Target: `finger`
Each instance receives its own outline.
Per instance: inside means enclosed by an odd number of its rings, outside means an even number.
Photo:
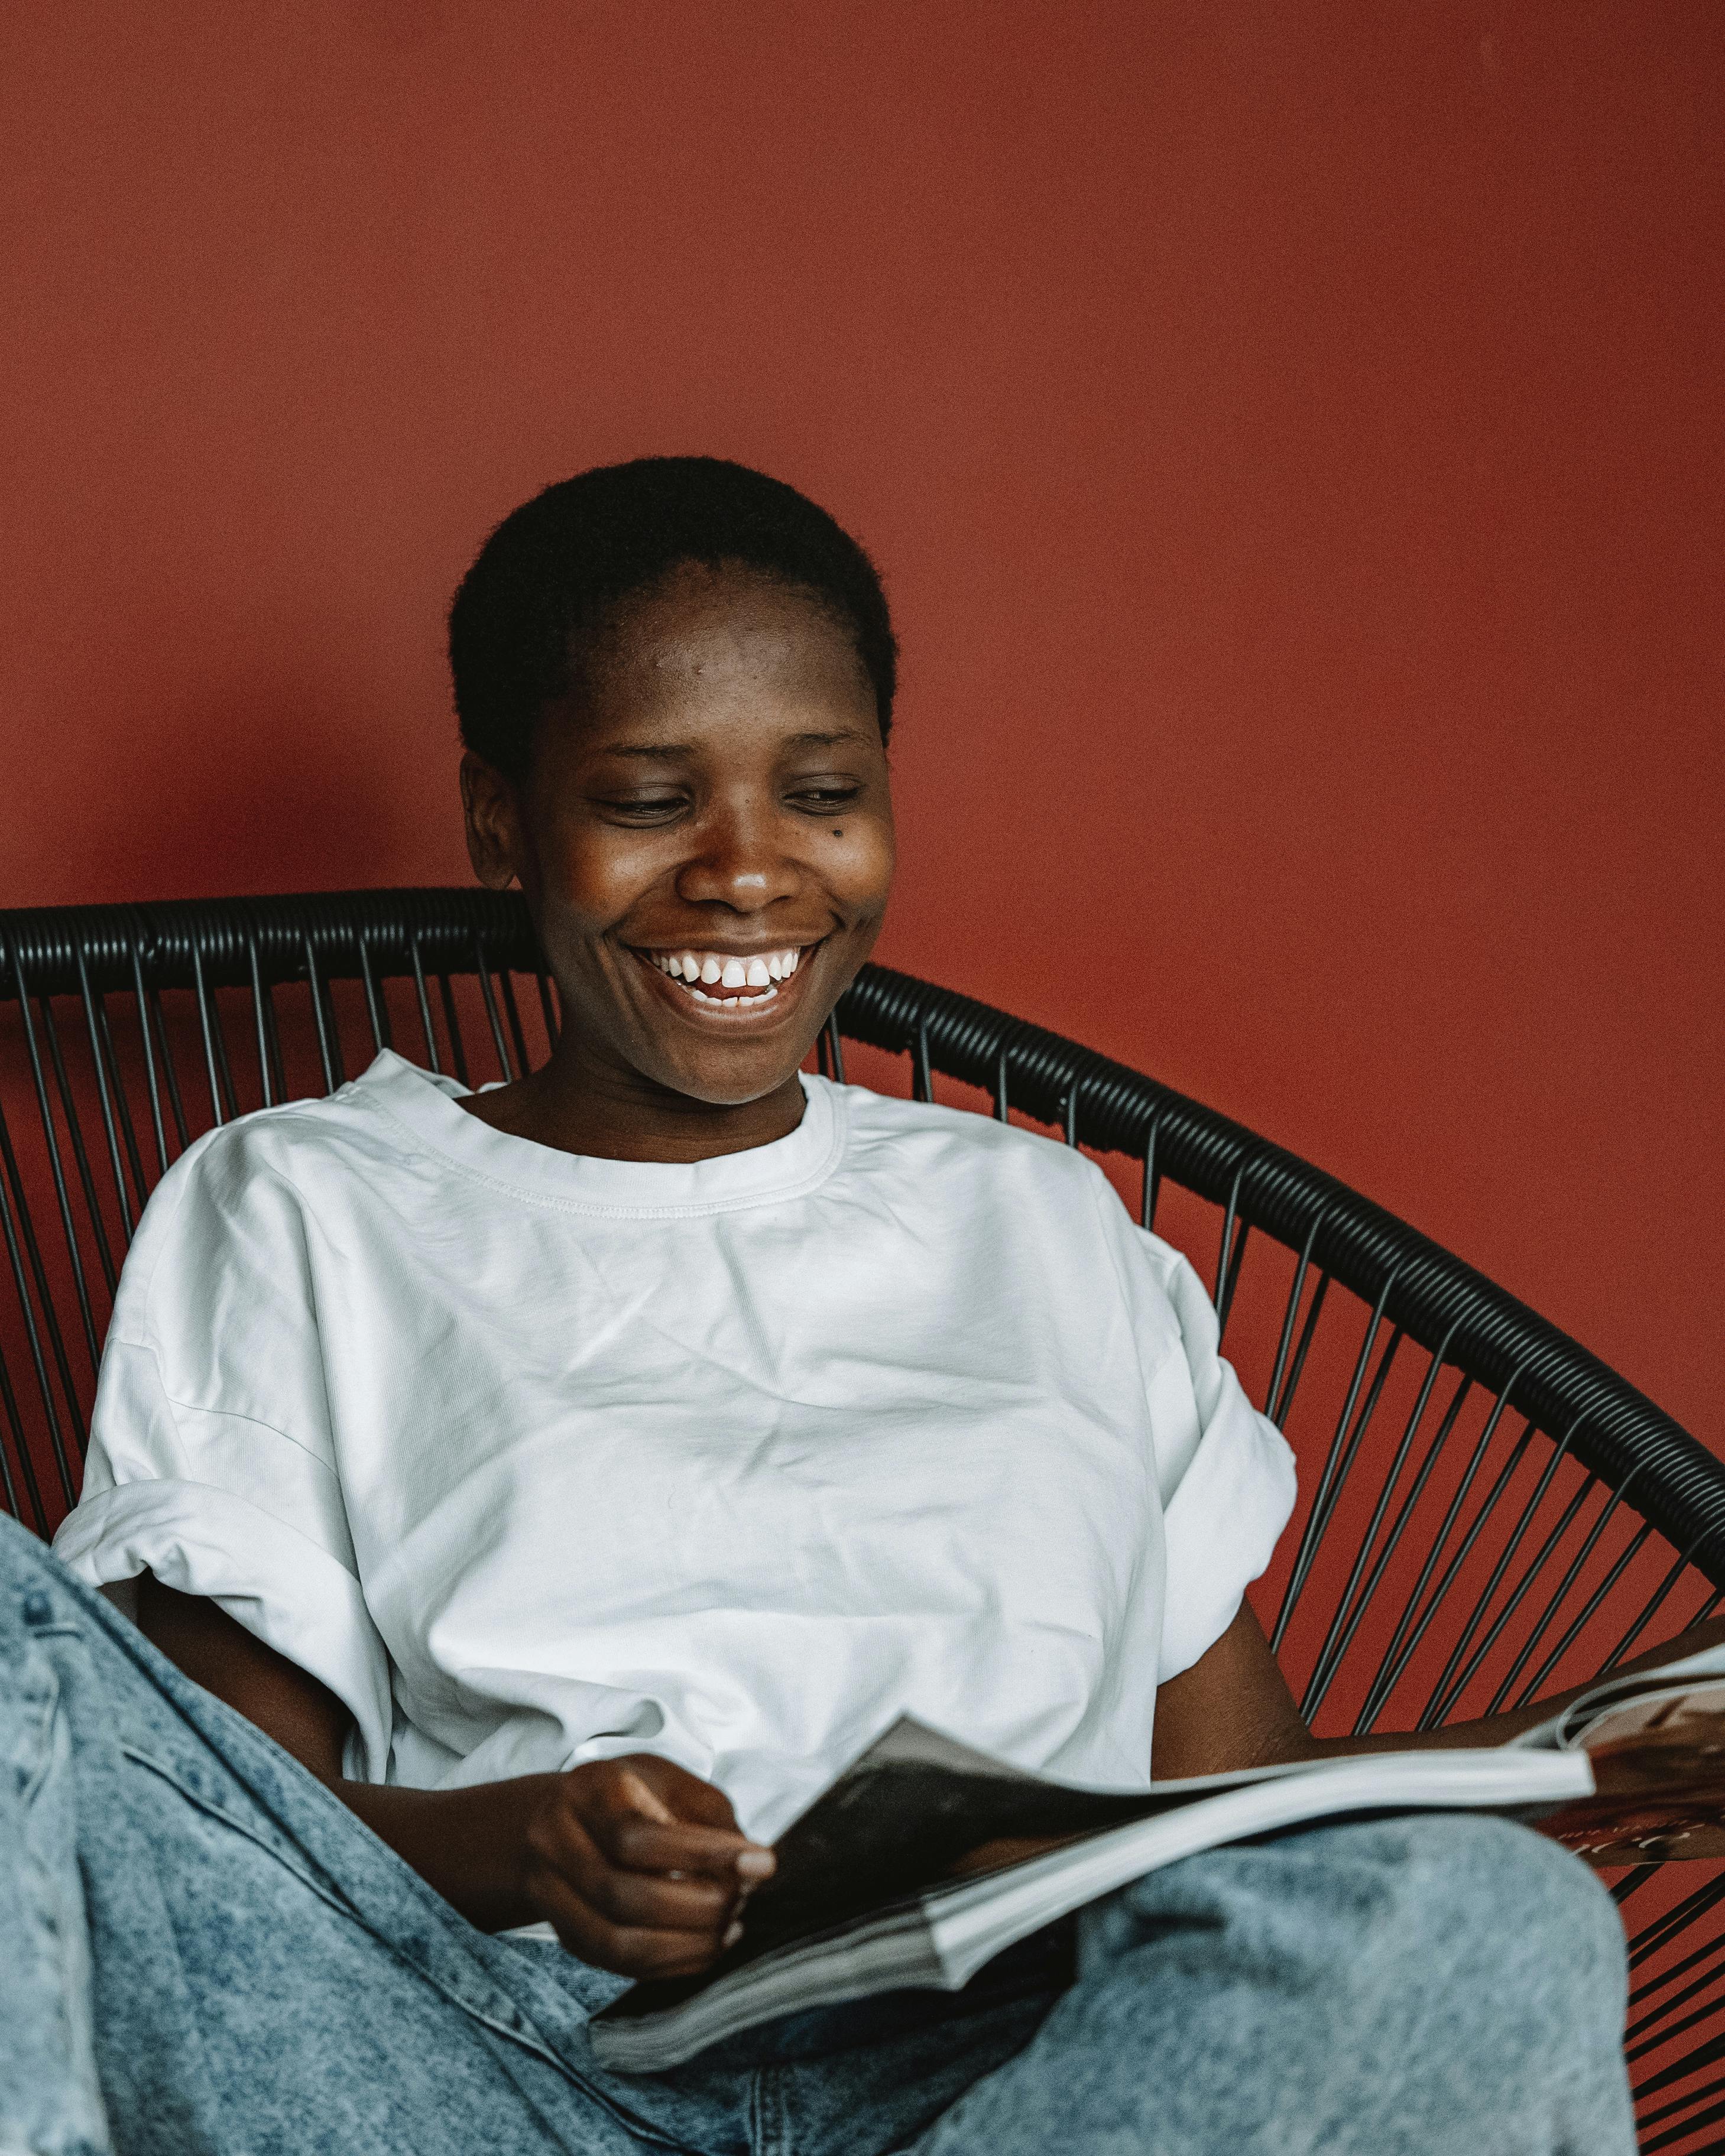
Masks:
[[[678,1815],[655,1794],[643,1775],[625,1763],[621,1765],[616,1786],[617,1798],[623,1806],[657,1824],[668,1826],[675,1823]]]
[[[567,1881],[552,1876],[536,1887],[534,1898],[567,1949],[587,1964],[634,1979],[678,1977],[699,1974],[711,1966],[721,1950],[720,1942],[710,1931],[689,1933],[646,1929],[614,1923],[592,1907]]]
[[[776,1861],[771,1852],[739,1837],[680,1824],[668,1828],[634,1819],[612,1817],[594,1836],[612,1861],[623,1868],[652,1872],[674,1872],[721,1881],[733,1887],[744,1882],[753,1886],[771,1875]]]
[[[714,1877],[662,1869],[630,1869],[614,1865],[577,1817],[567,1817],[530,1839],[534,1868],[556,1874],[608,1921],[647,1928],[706,1933],[715,1937],[729,1922],[741,1890],[734,1872]]]
[[[589,1905],[609,1922],[634,1928],[704,1933],[715,1940],[731,1922],[737,1897],[735,1887],[711,1881],[670,1878],[662,1874],[624,1870],[607,1865],[595,1851],[592,1863],[578,1869],[572,1881]]]
[[[578,1816],[609,1861],[625,1868],[691,1874],[752,1887],[771,1876],[777,1865],[771,1851],[745,1839],[737,1830],[724,1794],[670,1762],[649,1754],[637,1754],[572,1771],[562,1786],[563,1806]],[[679,1805],[700,1808],[730,1824],[717,1825],[686,1819],[674,1811]]]
[[[737,1831],[733,1807],[721,1789],[669,1759],[649,1754],[626,1755],[616,1763],[635,1782],[644,1786],[675,1817],[716,1829]]]
[[[704,1933],[711,1941],[727,1929],[734,1914],[735,1897],[714,1885],[665,1880],[653,1875],[608,1869],[577,1879],[578,1892],[608,1921],[634,1928]]]
[[[577,1804],[575,1815],[609,1862],[626,1869],[658,1872],[677,1871],[734,1884],[745,1880],[757,1882],[773,1870],[773,1855],[736,1833],[677,1820],[667,1825],[603,1801]]]

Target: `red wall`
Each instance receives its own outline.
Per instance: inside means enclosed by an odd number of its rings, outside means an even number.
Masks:
[[[1717,1444],[1720,1288],[1722,344],[1725,344],[1725,41],[1715,0],[1141,4],[554,4],[549,0],[305,0],[270,8],[64,0],[9,13],[0,38],[6,490],[0,904],[462,878],[439,630],[445,597],[486,527],[541,483],[599,459],[696,449],[752,459],[809,488],[872,543],[889,574],[906,649],[899,766],[906,866],[884,955],[1076,1033],[1214,1101],[1372,1192],[1547,1309]]]

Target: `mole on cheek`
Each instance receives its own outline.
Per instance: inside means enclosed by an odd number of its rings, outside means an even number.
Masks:
[[[833,827],[831,834],[836,838],[841,838],[844,834],[842,827]]]

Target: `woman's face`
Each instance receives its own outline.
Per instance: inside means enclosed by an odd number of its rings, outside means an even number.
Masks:
[[[752,1101],[789,1081],[875,942],[887,901],[895,855],[888,773],[872,689],[845,629],[808,597],[753,572],[689,566],[624,603],[588,653],[578,690],[543,712],[528,783],[517,788],[472,756],[463,767],[470,855],[481,880],[495,886],[518,876],[537,925],[583,1065],[717,1106]]]

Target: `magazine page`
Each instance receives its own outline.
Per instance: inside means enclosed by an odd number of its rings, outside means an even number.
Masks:
[[[939,1881],[1001,1869],[1073,1838],[1189,1804],[1234,1788],[1322,1768],[1324,1761],[1305,1761],[1154,1784],[1150,1789],[1116,1793],[1068,1785],[1006,1766],[906,1716],[876,1739],[785,1831],[775,1845],[778,1871],[751,1898],[746,1936],[732,1952],[737,1964],[865,1911],[884,1908]]]
[[[1264,1777],[1101,1835],[1088,1837],[988,1880],[947,1885],[925,1897],[937,1947],[953,1981],[959,1983],[1015,1938],[1164,1865],[1213,1848],[1294,1827],[1369,1813],[1440,1809],[1494,1810],[1537,1820],[1586,1802],[1596,1787],[1591,1756],[1581,1752],[1512,1753],[1503,1747],[1340,1755],[1316,1763],[1320,1771],[1306,1778]]]
[[[1644,1699],[1660,1699],[1701,1694],[1709,1689],[1709,1679],[1725,1685],[1725,1644],[1689,1655],[1635,1674],[1604,1677],[1545,1721],[1508,1742],[1515,1748],[1574,1748],[1592,1742],[1589,1732],[1605,1710]]]
[[[1634,1676],[1604,1679],[1538,1728],[1505,1745],[1469,1749],[1333,1755],[1116,1793],[1076,1788],[1016,1769],[905,1717],[870,1745],[780,1837],[778,1874],[752,1897],[743,1939],[701,1977],[636,1986],[594,2021],[595,2052],[621,2071],[651,2071],[690,2056],[726,2035],[784,2013],[906,1984],[957,1985],[1009,1943],[1146,1871],[1206,1848],[1324,1819],[1386,1810],[1483,1808],[1521,1816],[1600,1864],[1725,1856],[1725,1645]]]
[[[1305,1761],[1159,1784],[1148,1791],[1111,1794],[1050,1781],[983,1755],[906,1716],[871,1743],[779,1837],[775,1876],[751,1896],[743,1937],[701,1976],[638,1984],[608,2015],[655,2015],[804,1940],[832,1935],[859,1918],[885,1918],[917,1902],[922,1892],[955,1879],[996,1875],[1082,1836],[1189,1805],[1241,1786],[1320,1771],[1331,1762]]]
[[[1603,1687],[1574,1704],[1558,1718],[1558,1747],[1584,1750],[1593,1763],[1596,1793],[1542,1823],[1543,1829],[1597,1865],[1694,1861],[1725,1857],[1725,1677],[1694,1674],[1676,1683],[1644,1679],[1637,1687]],[[1664,1681],[1668,1671],[1649,1675]]]
[[[798,1934],[781,1930],[768,1948],[757,1937],[696,1979],[638,1985],[603,2011],[589,2027],[596,2057],[618,2071],[660,2071],[762,2020],[883,1989],[925,1984],[954,1989],[1006,1946],[1148,1871],[1216,1845],[1325,1818],[1367,1811],[1443,1807],[1543,1812],[1586,1795],[1594,1785],[1586,1754],[1549,1749],[1531,1753],[1489,1749],[1375,1754],[1298,1763],[1296,1767],[1207,1778],[1205,1788],[1168,1784],[1153,1797],[1101,1799],[1111,1807],[1135,1804],[1136,1816],[1038,1843],[1020,1859],[977,1876],[961,1859],[977,1828],[959,1838],[961,1861],[920,1891],[895,1901]],[[841,1780],[911,1805],[918,1792],[888,1768]],[[1029,1791],[1057,1800],[1069,1825],[1074,1800],[1091,1794],[1031,1783]],[[927,1857],[942,1841],[921,1836],[914,1815],[901,1812],[899,1823]],[[1020,1789],[1015,1779],[982,1777],[995,1791]],[[852,1786],[854,1804],[839,1810],[860,1816],[862,1801]]]

